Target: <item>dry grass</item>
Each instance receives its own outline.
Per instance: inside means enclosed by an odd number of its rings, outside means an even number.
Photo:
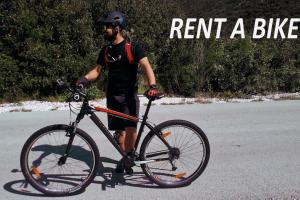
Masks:
[[[275,101],[290,100],[300,100],[300,96],[284,96],[276,99],[274,99]]]
[[[17,109],[11,110],[8,112],[32,112],[32,110],[23,108],[21,109]]]
[[[197,100],[196,98],[195,103],[203,104],[207,104],[212,103],[211,101],[203,97],[197,97]]]

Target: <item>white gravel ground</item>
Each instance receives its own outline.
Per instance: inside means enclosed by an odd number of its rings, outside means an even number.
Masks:
[[[248,99],[242,99],[234,98],[230,99],[210,98],[193,98],[171,97],[165,97],[161,99],[154,102],[153,104],[158,105],[173,105],[184,104],[207,103],[228,103],[226,102],[235,103],[244,103],[262,101],[271,101],[285,99],[294,99],[292,98],[300,99],[300,92],[295,93],[290,93],[276,94],[264,96],[260,96],[256,95]],[[23,112],[42,111],[69,110],[68,103],[55,102],[39,101],[25,101],[18,103],[10,103],[0,104],[0,113],[11,112]],[[91,101],[91,104],[97,106],[106,106],[106,99],[101,99],[97,101]],[[147,98],[143,96],[139,96],[140,101],[141,105],[145,105],[148,102]],[[81,102],[76,102],[71,104],[76,107],[80,107]]]

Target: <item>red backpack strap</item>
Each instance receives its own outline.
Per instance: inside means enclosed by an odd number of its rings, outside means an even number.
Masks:
[[[132,55],[131,49],[131,45],[132,47],[131,43],[127,42],[125,44],[125,50],[127,58],[130,64],[133,64],[134,62],[133,53]]]

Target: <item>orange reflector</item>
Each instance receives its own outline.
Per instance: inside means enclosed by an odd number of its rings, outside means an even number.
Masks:
[[[172,133],[169,131],[162,134],[163,139],[164,138],[170,135]]]
[[[186,174],[187,173],[178,173],[180,174],[176,174],[175,177],[175,178],[179,179],[184,177]]]
[[[157,180],[161,180],[159,176],[155,176],[153,177]]]
[[[41,176],[41,174],[40,170],[36,167],[33,166],[31,171],[32,171],[33,174],[39,177]]]

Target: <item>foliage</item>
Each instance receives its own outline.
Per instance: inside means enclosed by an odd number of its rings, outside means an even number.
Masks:
[[[300,91],[300,40],[253,40],[249,38],[243,40],[220,39],[203,39],[187,40],[169,39],[169,34],[172,18],[177,17],[184,18],[188,16],[217,17],[226,16],[228,5],[235,6],[234,13],[229,17],[233,18],[237,16],[253,18],[254,13],[259,13],[266,17],[272,16],[272,10],[276,9],[277,16],[290,16],[299,14],[300,5],[287,1],[275,3],[271,0],[259,1],[255,5],[248,0],[236,4],[229,0],[225,5],[218,0],[212,1],[204,0],[196,1],[190,0],[174,1],[110,0],[17,0],[13,1],[0,1],[0,68],[1,72],[0,83],[0,100],[15,101],[21,98],[30,98],[39,99],[57,97],[60,93],[55,84],[56,78],[64,78],[67,82],[71,82],[84,74],[94,65],[101,47],[105,42],[97,31],[95,23],[99,15],[108,10],[119,10],[125,13],[129,32],[133,40],[139,41],[145,48],[154,70],[161,90],[167,93],[186,96],[192,96],[200,92],[226,92],[251,94],[273,92],[278,91],[291,92]],[[95,87],[91,88],[93,96],[98,97],[103,96],[107,79],[105,71],[95,84],[99,89]],[[145,79],[141,79],[141,83],[146,83]],[[222,5],[224,9],[217,7]],[[144,87],[139,91],[145,91]]]

